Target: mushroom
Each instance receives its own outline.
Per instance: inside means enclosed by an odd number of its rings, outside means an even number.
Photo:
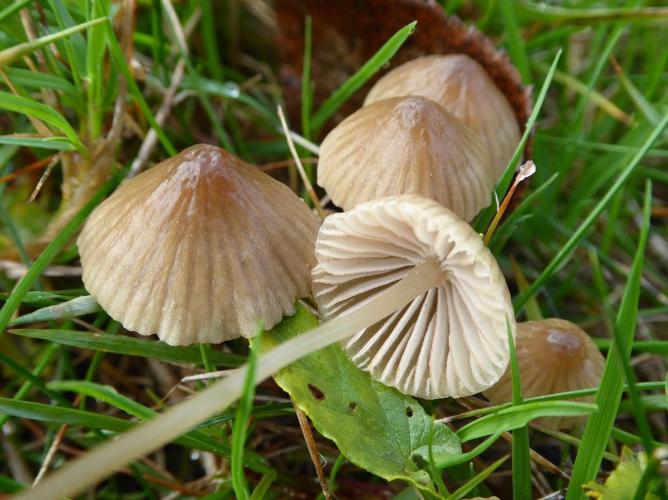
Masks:
[[[199,342],[220,342],[240,336],[249,337],[256,333],[258,321],[268,329],[293,311],[295,300],[310,294],[310,270],[314,263],[313,246],[319,222],[304,203],[284,185],[224,150],[210,145],[196,145],[127,181],[92,213],[78,239],[85,287],[104,309],[126,328],[144,335],[156,334],[168,344],[183,345]]]
[[[364,308],[381,292],[405,276],[420,262],[432,260],[438,264],[439,284],[417,296],[407,305],[381,321],[359,330],[344,346],[355,363],[380,381],[407,394],[430,399],[471,395],[490,387],[502,376],[508,363],[507,324],[514,328],[514,314],[507,285],[494,258],[475,231],[452,212],[432,200],[417,195],[404,195],[381,199],[360,205],[350,212],[329,216],[322,225],[316,243],[317,265],[313,271],[313,291],[322,317],[327,320]]]
[[[596,387],[600,384],[605,361],[601,353],[586,332],[578,326],[566,320],[553,318],[543,320],[517,323],[516,347],[522,395],[526,398]],[[509,369],[497,384],[484,393],[492,404],[501,404],[512,400],[512,376]],[[549,417],[539,420],[542,425],[554,429],[571,428],[583,421],[585,417]],[[579,401],[592,401],[593,397],[582,397]]]
[[[410,95],[420,95],[433,100],[442,106],[478,134],[483,144],[491,155],[497,178],[502,174],[511,159],[520,140],[520,129],[513,110],[509,102],[481,65],[473,59],[462,54],[424,56],[410,61],[394,69],[379,79],[366,96],[365,106],[389,98]]]
[[[353,113],[328,134],[321,146],[318,164],[318,183],[325,188],[335,204],[347,211],[360,203],[391,195],[418,194],[434,199],[468,222],[489,203],[496,179],[496,175],[489,155],[475,134],[434,101],[421,97],[409,96],[388,99],[376,102]]]
[[[368,329],[379,322],[388,323],[397,311],[412,307],[416,297],[433,305],[420,307],[423,314],[402,315],[407,318],[406,329],[393,329],[396,334],[405,333],[410,347],[418,347],[424,355],[418,358],[416,368],[427,364],[429,375],[464,377],[462,382],[436,380],[424,382],[430,388],[455,386],[477,391],[473,386],[491,384],[502,374],[508,361],[507,326],[515,330],[508,291],[498,266],[478,235],[450,211],[423,197],[414,195],[393,197],[368,203],[350,212],[329,216],[320,232],[317,255],[321,260],[314,275],[321,303],[325,295],[346,300],[345,313],[258,356],[253,379],[256,384],[303,356]],[[64,497],[78,493],[129,462],[160,447],[226,407],[241,395],[249,371],[247,364],[182,403],[177,404],[72,462],[43,480],[23,498]],[[435,347],[425,342],[415,342],[413,332],[418,321],[424,325]],[[443,322],[443,296],[445,300],[448,325]],[[451,351],[455,364],[448,372],[450,359],[445,357]],[[341,248],[337,248],[333,235],[339,235]],[[428,372],[409,369],[409,374]],[[397,351],[409,354],[407,349]]]

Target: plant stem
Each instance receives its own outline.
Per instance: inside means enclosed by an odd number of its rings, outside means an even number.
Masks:
[[[36,488],[16,497],[22,499],[63,498],[77,494],[121,468],[129,462],[155,450],[222,410],[241,396],[247,371],[247,364],[226,378],[202,391],[187,401],[172,407],[159,416],[128,431],[118,438],[103,445],[77,459],[45,479]],[[399,282],[378,295],[364,306],[285,342],[257,359],[256,384],[304,356],[344,339],[390,315],[441,282],[446,277],[435,260],[426,260],[419,264]]]

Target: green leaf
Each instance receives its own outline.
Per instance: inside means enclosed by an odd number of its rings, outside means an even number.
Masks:
[[[93,297],[89,295],[84,295],[62,303],[45,307],[31,313],[21,316],[10,322],[11,326],[26,324],[32,322],[62,320],[85,315],[100,312],[102,309]]]
[[[635,333],[645,248],[649,232],[649,220],[651,205],[651,198],[646,191],[644,213],[644,221],[639,239],[635,256],[615,323],[616,339],[607,356],[604,370],[595,401],[600,411],[587,421],[581,445],[581,452],[577,455],[567,495],[568,500],[584,497],[582,485],[596,478],[617,414],[624,385],[624,364],[629,362],[628,357]],[[652,140],[648,140],[645,146],[650,147]],[[663,122],[668,125],[668,114]],[[617,345],[619,340],[624,345]]]
[[[551,402],[524,403],[520,405],[508,407],[474,421],[459,429],[457,433],[462,442],[495,434],[499,432],[513,430],[528,424],[531,420],[548,416],[558,416],[563,417],[588,415],[597,411],[597,406],[593,404],[564,401],[554,401]]]
[[[85,147],[79,140],[77,134],[64,117],[52,108],[39,102],[20,96],[14,95],[0,90],[0,109],[2,109],[35,117],[49,124],[62,131],[73,144],[81,151],[85,151]]]
[[[150,358],[163,361],[185,364],[198,364],[201,360],[201,354],[198,346],[170,346],[162,342],[135,337],[102,333],[85,332],[73,330],[51,329],[16,329],[9,332],[15,335],[39,339],[79,348],[112,353]],[[244,362],[244,357],[213,350],[210,354],[211,361],[219,366],[234,367],[240,366]]]
[[[0,138],[0,144],[23,146],[27,147],[54,150],[63,151],[73,151],[77,149],[75,145],[66,137],[62,137],[54,136],[45,138],[35,137],[29,137],[17,135],[2,135]]]
[[[53,291],[30,291],[26,293],[22,301],[22,305],[28,305],[34,307],[40,307],[52,305],[72,299],[86,294],[86,290],[82,289],[69,289]],[[9,293],[0,293],[0,300],[5,301],[12,295]]]
[[[459,440],[446,425],[434,422],[414,399],[375,381],[352,363],[339,345],[333,345],[305,357],[282,370],[275,377],[276,382],[290,394],[296,405],[308,415],[319,432],[336,443],[342,454],[353,463],[387,480],[403,479],[421,487],[429,486],[428,453],[430,433],[433,424],[432,452],[436,463],[447,457],[461,454]],[[262,349],[268,351],[280,343],[316,326],[318,320],[303,307],[299,307],[295,315],[283,321],[262,339]]]
[[[604,500],[621,500],[634,498],[635,493],[647,464],[647,459],[646,454],[642,453],[634,454],[632,450],[624,446],[621,455],[621,461],[602,485],[592,481],[584,485],[584,489],[588,497]],[[658,500],[659,496],[652,494],[647,494],[644,498],[647,500]]]
[[[414,31],[418,21],[414,21],[405,26],[396,33],[354,74],[350,77],[327,99],[313,116],[311,130],[316,131],[320,129],[327,121],[345,102],[391,59],[403,44]]]
[[[47,89],[56,90],[74,96],[76,92],[75,87],[66,79],[56,75],[19,68],[6,68],[5,72],[11,81],[16,84],[32,89],[38,89],[36,90]]]

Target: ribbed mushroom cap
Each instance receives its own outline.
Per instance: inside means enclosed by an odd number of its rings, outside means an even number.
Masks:
[[[436,103],[423,97],[409,96],[380,101],[363,108],[352,114],[329,133],[321,145],[318,166],[318,183],[326,189],[335,204],[347,211],[360,203],[391,195],[418,194],[434,199],[468,221],[489,204],[496,179],[491,159],[476,135]]]
[[[380,199],[360,205],[351,211],[330,216],[323,223],[316,242],[317,265],[313,272],[313,290],[321,315],[328,319],[362,307],[378,294],[402,278],[423,260],[432,259],[438,262],[443,276],[442,284],[428,291],[388,318],[355,334],[344,346],[354,362],[382,382],[405,393],[424,398],[460,397],[477,393],[497,382],[506,369],[509,359],[507,340],[507,320],[514,331],[514,314],[507,285],[494,258],[475,231],[453,213],[432,200],[416,195],[405,195]]]
[[[517,324],[516,347],[522,394],[526,398],[596,387],[600,382],[605,361],[601,353],[587,333],[578,326],[568,321],[553,318],[539,321],[530,321]],[[494,405],[512,401],[512,377],[509,368],[500,381],[484,393]],[[554,429],[573,427],[586,417],[549,417],[540,420],[541,424]],[[590,402],[593,397],[585,397],[578,400]]]
[[[490,153],[497,177],[501,175],[512,156],[520,140],[520,129],[514,112],[509,102],[480,64],[466,55],[435,55],[421,57],[408,62],[394,69],[379,79],[366,96],[365,105],[389,98],[410,95],[417,95],[426,97],[437,102],[480,136],[481,141]]]
[[[313,248],[319,222],[303,202],[284,185],[220,148],[207,145],[196,145],[127,181],[92,213],[78,239],[85,287],[108,313],[126,328],[144,335],[157,334],[164,341],[175,346],[200,342],[219,342],[237,337],[254,335],[258,320],[268,329],[293,310],[295,299],[309,295],[310,271],[315,261]]]

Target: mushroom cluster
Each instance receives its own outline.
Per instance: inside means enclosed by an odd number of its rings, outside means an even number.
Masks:
[[[177,345],[221,341],[257,333],[259,323],[268,329],[294,310],[294,301],[312,293],[324,321],[319,327],[287,341],[258,358],[255,380],[260,381],[301,357],[339,341],[356,364],[382,382],[405,393],[425,398],[461,397],[485,391],[493,403],[509,399],[508,334],[515,335],[516,325],[507,284],[492,254],[468,223],[491,199],[494,186],[519,141],[519,129],[506,100],[479,65],[464,55],[421,57],[386,74],[370,92],[363,107],[341,123],[324,140],[318,165],[318,182],[345,212],[327,216],[322,226],[306,205],[287,187],[219,147],[196,145],[125,183],[92,213],[78,240],[85,286],[103,308],[127,328]],[[44,482],[34,492],[66,496],[205,420],[240,396],[249,368],[242,367],[187,401],[101,447]],[[598,384],[603,358],[582,330],[557,319],[538,324],[520,323],[517,346],[525,397]]]
[[[372,87],[366,97],[365,106],[351,115],[329,133],[323,142],[318,167],[318,182],[330,195],[334,203],[347,210],[358,204],[382,196],[411,193],[431,197],[468,222],[490,202],[492,190],[508,164],[520,140],[520,130],[509,102],[478,63],[464,54],[424,56],[408,62],[388,72]]]
[[[503,161],[504,167],[518,140],[519,130],[507,102],[478,64],[464,56],[434,56],[417,59],[386,74],[367,95],[367,105],[346,119],[323,140],[317,177],[334,202],[347,212],[328,216],[318,233],[319,222],[304,203],[285,186],[221,148],[196,145],[126,182],[93,212],[78,239],[85,286],[105,310],[127,328],[143,335],[157,334],[161,340],[174,345],[221,341],[257,334],[259,322],[269,329],[294,309],[294,300],[313,294],[322,318],[333,323],[357,310],[358,323],[341,338],[352,337],[344,345],[354,362],[379,380],[403,392],[425,398],[459,397],[481,392],[498,381],[508,365],[507,329],[514,333],[515,325],[509,291],[498,265],[478,234],[467,224],[490,200]],[[422,276],[419,287],[410,288],[404,278],[414,271]],[[497,136],[489,131],[505,121],[514,123]],[[380,316],[379,304],[398,304]],[[475,119],[484,107],[490,123]]]

